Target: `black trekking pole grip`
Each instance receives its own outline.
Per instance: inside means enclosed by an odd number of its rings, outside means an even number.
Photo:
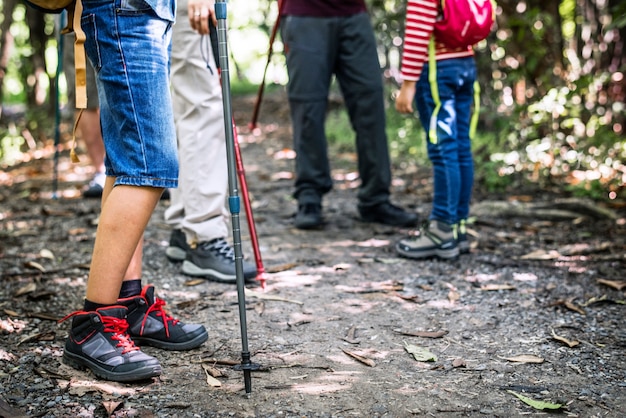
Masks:
[[[233,244],[235,255],[236,278],[242,346],[242,362],[236,369],[243,371],[246,395],[251,393],[251,371],[259,366],[253,365],[248,347],[246,310],[245,305],[245,293],[243,267],[243,255],[241,245],[241,234],[239,213],[240,209],[240,201],[237,186],[237,174],[232,113],[227,41],[227,27],[226,23],[227,9],[225,0],[218,0],[215,4],[215,12],[217,20],[217,36],[218,42],[219,64],[221,71],[221,78],[224,114],[224,123],[225,127],[229,191],[229,208],[231,213],[233,236]]]

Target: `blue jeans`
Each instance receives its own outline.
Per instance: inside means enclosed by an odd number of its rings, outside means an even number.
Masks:
[[[81,25],[86,35],[85,50],[95,70],[101,110],[101,124],[106,153],[105,163],[107,176],[116,177],[115,184],[158,187],[177,187],[178,167],[176,137],[169,85],[169,50],[172,22],[158,17],[149,5],[142,0],[83,0],[83,12]]]
[[[436,143],[427,140],[427,149],[429,158],[433,166],[434,180],[433,208],[429,218],[453,224],[468,217],[474,178],[474,169],[469,132],[474,90],[473,85],[476,79],[476,67],[473,57],[437,61],[437,82],[441,105],[437,117],[436,126],[438,139]],[[427,63],[416,86],[416,105],[422,125],[428,130],[435,105],[428,79],[429,67]]]

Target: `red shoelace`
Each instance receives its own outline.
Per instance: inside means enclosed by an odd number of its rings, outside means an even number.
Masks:
[[[179,321],[168,314],[163,308],[167,302],[155,296],[155,301],[148,309],[145,315],[141,325],[141,329],[140,334],[142,335],[144,331],[144,326],[150,313],[155,312],[156,316],[161,318],[165,328],[166,336],[168,338],[170,337],[169,330],[169,323],[171,322],[172,325],[176,325]]]

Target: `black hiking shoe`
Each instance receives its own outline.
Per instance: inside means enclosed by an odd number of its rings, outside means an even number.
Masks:
[[[396,244],[396,249],[399,254],[408,258],[421,259],[435,256],[441,259],[456,259],[459,254],[459,250],[457,240],[456,225],[452,225],[436,220],[432,220],[420,229],[420,234],[415,237],[409,237],[401,240]]]
[[[312,203],[306,203],[298,206],[298,211],[296,215],[294,220],[294,224],[297,228],[302,229],[312,229],[319,228],[322,224],[323,221],[322,216],[322,209],[320,204]]]
[[[128,326],[126,319],[127,308],[123,305],[100,308],[93,312],[77,311],[65,317],[61,321],[66,320],[73,316],[72,325],[64,347],[63,362],[79,370],[89,369],[98,377],[111,381],[126,382],[144,380],[159,376],[162,370],[157,359],[144,353],[134,343],[127,332]]]
[[[169,243],[169,245],[166,250],[166,255],[169,260],[173,262],[179,262],[184,261],[190,248],[186,240],[186,237],[184,233],[181,229],[174,229],[171,233]]]
[[[459,249],[460,254],[465,254],[470,253],[470,244],[468,239],[466,221],[465,219],[459,221],[458,226],[458,230],[457,241]]]
[[[384,202],[371,207],[358,207],[361,218],[364,222],[374,222],[392,226],[409,227],[417,225],[418,217],[416,213],[407,212],[403,209],[388,202]]]
[[[164,308],[166,302],[154,295],[154,286],[146,285],[140,295],[119,299],[118,304],[128,307],[127,321],[129,326],[128,333],[138,345],[148,345],[169,350],[188,350],[198,347],[208,339],[208,333],[203,325],[195,324],[186,324],[168,315]]]
[[[213,240],[201,242],[197,244],[196,248],[190,248],[184,261],[182,267],[183,273],[192,276],[201,277],[213,281],[225,283],[236,283],[236,271],[235,256],[233,248],[222,238],[218,238]],[[249,282],[253,282],[257,275],[256,265],[243,260],[243,273],[245,281]]]

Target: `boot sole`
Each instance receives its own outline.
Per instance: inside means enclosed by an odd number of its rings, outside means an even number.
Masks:
[[[453,260],[458,258],[460,252],[458,247],[450,249],[436,249],[438,248],[429,249],[417,252],[415,251],[407,251],[401,248],[401,246],[397,245],[396,250],[399,254],[405,257],[415,259],[421,259],[435,257],[446,260]]]
[[[213,269],[204,269],[199,267],[188,260],[184,260],[182,267],[182,272],[187,275],[204,278],[208,280],[217,282],[222,283],[227,283],[232,284],[236,283],[236,274],[226,274]],[[249,273],[247,277],[244,272],[244,278],[245,282],[252,281],[256,278],[256,271],[253,275]]]
[[[205,330],[205,332],[197,336],[191,340],[177,343],[135,336],[131,336],[133,341],[139,346],[146,345],[162,349],[176,351],[181,351],[190,350],[198,347],[208,340],[208,334]]]
[[[78,370],[90,370],[98,377],[109,381],[128,382],[146,380],[160,376],[162,372],[160,364],[145,365],[134,370],[121,373],[108,370],[93,362],[81,356],[65,351],[64,352],[62,359],[64,363]]]

